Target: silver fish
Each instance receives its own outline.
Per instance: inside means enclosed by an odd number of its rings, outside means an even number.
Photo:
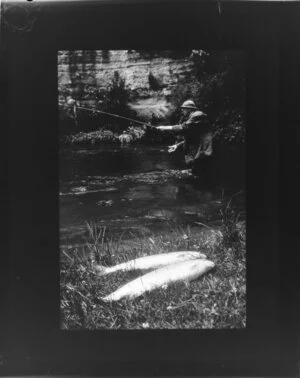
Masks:
[[[168,265],[179,262],[194,259],[206,259],[206,255],[196,251],[180,251],[178,252],[173,252],[158,254],[150,255],[138,258],[122,263],[116,265],[111,267],[107,267],[100,265],[94,265],[94,270],[97,275],[100,276],[106,275],[114,272],[121,271],[145,270],[156,269]]]
[[[215,266],[214,262],[204,259],[198,259],[192,260],[169,265],[146,274],[126,284],[118,289],[114,292],[101,299],[106,302],[118,301],[124,298],[133,299],[140,296],[146,292],[148,292],[158,288],[165,288],[169,285],[176,282],[183,282],[187,284],[191,281],[197,279]]]

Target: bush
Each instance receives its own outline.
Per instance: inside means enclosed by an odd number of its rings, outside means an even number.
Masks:
[[[193,50],[191,55],[195,68],[193,79],[188,82],[181,80],[172,93],[172,100],[178,110],[173,113],[171,117],[172,122],[178,122],[180,105],[186,100],[192,98],[202,111],[207,113],[213,125],[213,129],[217,132],[217,138],[223,142],[230,143],[234,142],[245,143],[245,118],[244,114],[245,102],[245,77],[243,56],[240,52],[224,51],[219,51],[207,52],[200,50]]]
[[[98,130],[96,131],[87,133],[81,132],[77,134],[67,136],[64,141],[67,144],[78,144],[91,145],[98,144],[103,142],[110,143],[118,143],[118,135],[115,134],[109,130]]]
[[[161,88],[162,87],[157,78],[155,78],[155,76],[150,72],[148,76],[149,84],[151,90],[156,91],[160,90]]]
[[[84,85],[80,82],[76,84],[83,88],[77,96],[72,96],[82,103],[89,102],[96,105],[87,104],[86,107],[91,107],[106,112],[119,115],[130,118],[135,118],[136,114],[128,105],[128,101],[130,96],[130,91],[126,87],[125,79],[121,77],[118,71],[115,71],[112,81],[107,86],[105,90],[99,90],[99,89],[89,85]],[[128,121],[113,117],[108,115],[79,110],[78,113],[79,122],[78,126],[81,131],[91,131],[99,129],[99,120],[102,125],[108,125],[116,132],[124,130],[128,125]],[[60,119],[63,130],[66,124],[66,119],[70,121],[73,125],[73,131],[77,129],[74,119],[73,111],[73,107],[70,108],[66,103],[67,96],[74,92],[71,87],[66,87],[60,90],[61,103],[62,109]],[[69,127],[67,131],[71,131]]]
[[[233,111],[228,111],[223,113],[215,120],[214,127],[216,133],[215,136],[215,142],[221,142],[226,144],[230,143],[245,143],[246,139],[245,121],[244,117],[244,113],[231,110]]]
[[[134,118],[136,115],[134,111],[128,106],[128,103],[130,95],[130,91],[126,87],[125,79],[121,77],[118,71],[115,70],[113,80],[107,87],[105,91],[97,91],[96,97],[98,104],[98,109],[102,111],[111,113],[119,115],[130,118]],[[111,124],[117,125],[122,131],[128,125],[128,121],[111,117],[103,115],[102,120],[107,121]]]
[[[119,137],[121,144],[126,143],[130,143],[136,141],[141,141],[145,137],[146,131],[144,128],[140,127],[138,127],[130,126],[130,127],[122,133]]]

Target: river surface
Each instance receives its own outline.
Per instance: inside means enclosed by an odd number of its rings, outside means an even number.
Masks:
[[[64,148],[60,150],[60,240],[61,246],[72,246],[86,243],[87,229],[86,223],[103,226],[112,237],[122,234],[126,237],[149,235],[175,227],[198,226],[202,224],[209,225],[220,220],[220,209],[231,200],[231,205],[237,207],[242,217],[245,217],[245,200],[244,196],[245,186],[245,160],[241,156],[240,151],[229,154],[220,160],[220,164],[214,175],[214,184],[210,186],[200,178],[195,179],[185,168],[181,155],[168,154],[166,146],[153,147],[137,146],[115,147],[114,146],[84,148],[80,147]]]

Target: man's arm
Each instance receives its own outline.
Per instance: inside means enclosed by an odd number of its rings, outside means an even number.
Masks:
[[[178,124],[180,125],[166,126],[159,126],[155,128],[159,130],[162,131],[169,131],[180,132],[184,130],[184,124]]]
[[[157,126],[156,129],[162,131],[172,130],[172,126]]]

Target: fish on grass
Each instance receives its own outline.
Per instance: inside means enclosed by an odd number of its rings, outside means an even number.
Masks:
[[[100,265],[94,264],[94,270],[98,276],[102,276],[119,271],[149,270],[154,269],[160,268],[165,266],[179,262],[195,259],[206,259],[206,255],[196,251],[179,251],[177,252],[173,252],[165,253],[150,255],[138,258],[122,263],[116,265],[111,267],[107,267]]]
[[[118,301],[125,298],[128,299],[133,299],[142,295],[146,292],[149,292],[159,288],[165,288],[171,284],[179,282],[183,282],[187,285],[189,282],[197,279],[210,270],[215,266],[214,262],[206,259],[197,259],[195,260],[191,260],[169,265],[146,274],[132,281],[131,281],[105,297],[101,298],[104,302],[109,302]]]

